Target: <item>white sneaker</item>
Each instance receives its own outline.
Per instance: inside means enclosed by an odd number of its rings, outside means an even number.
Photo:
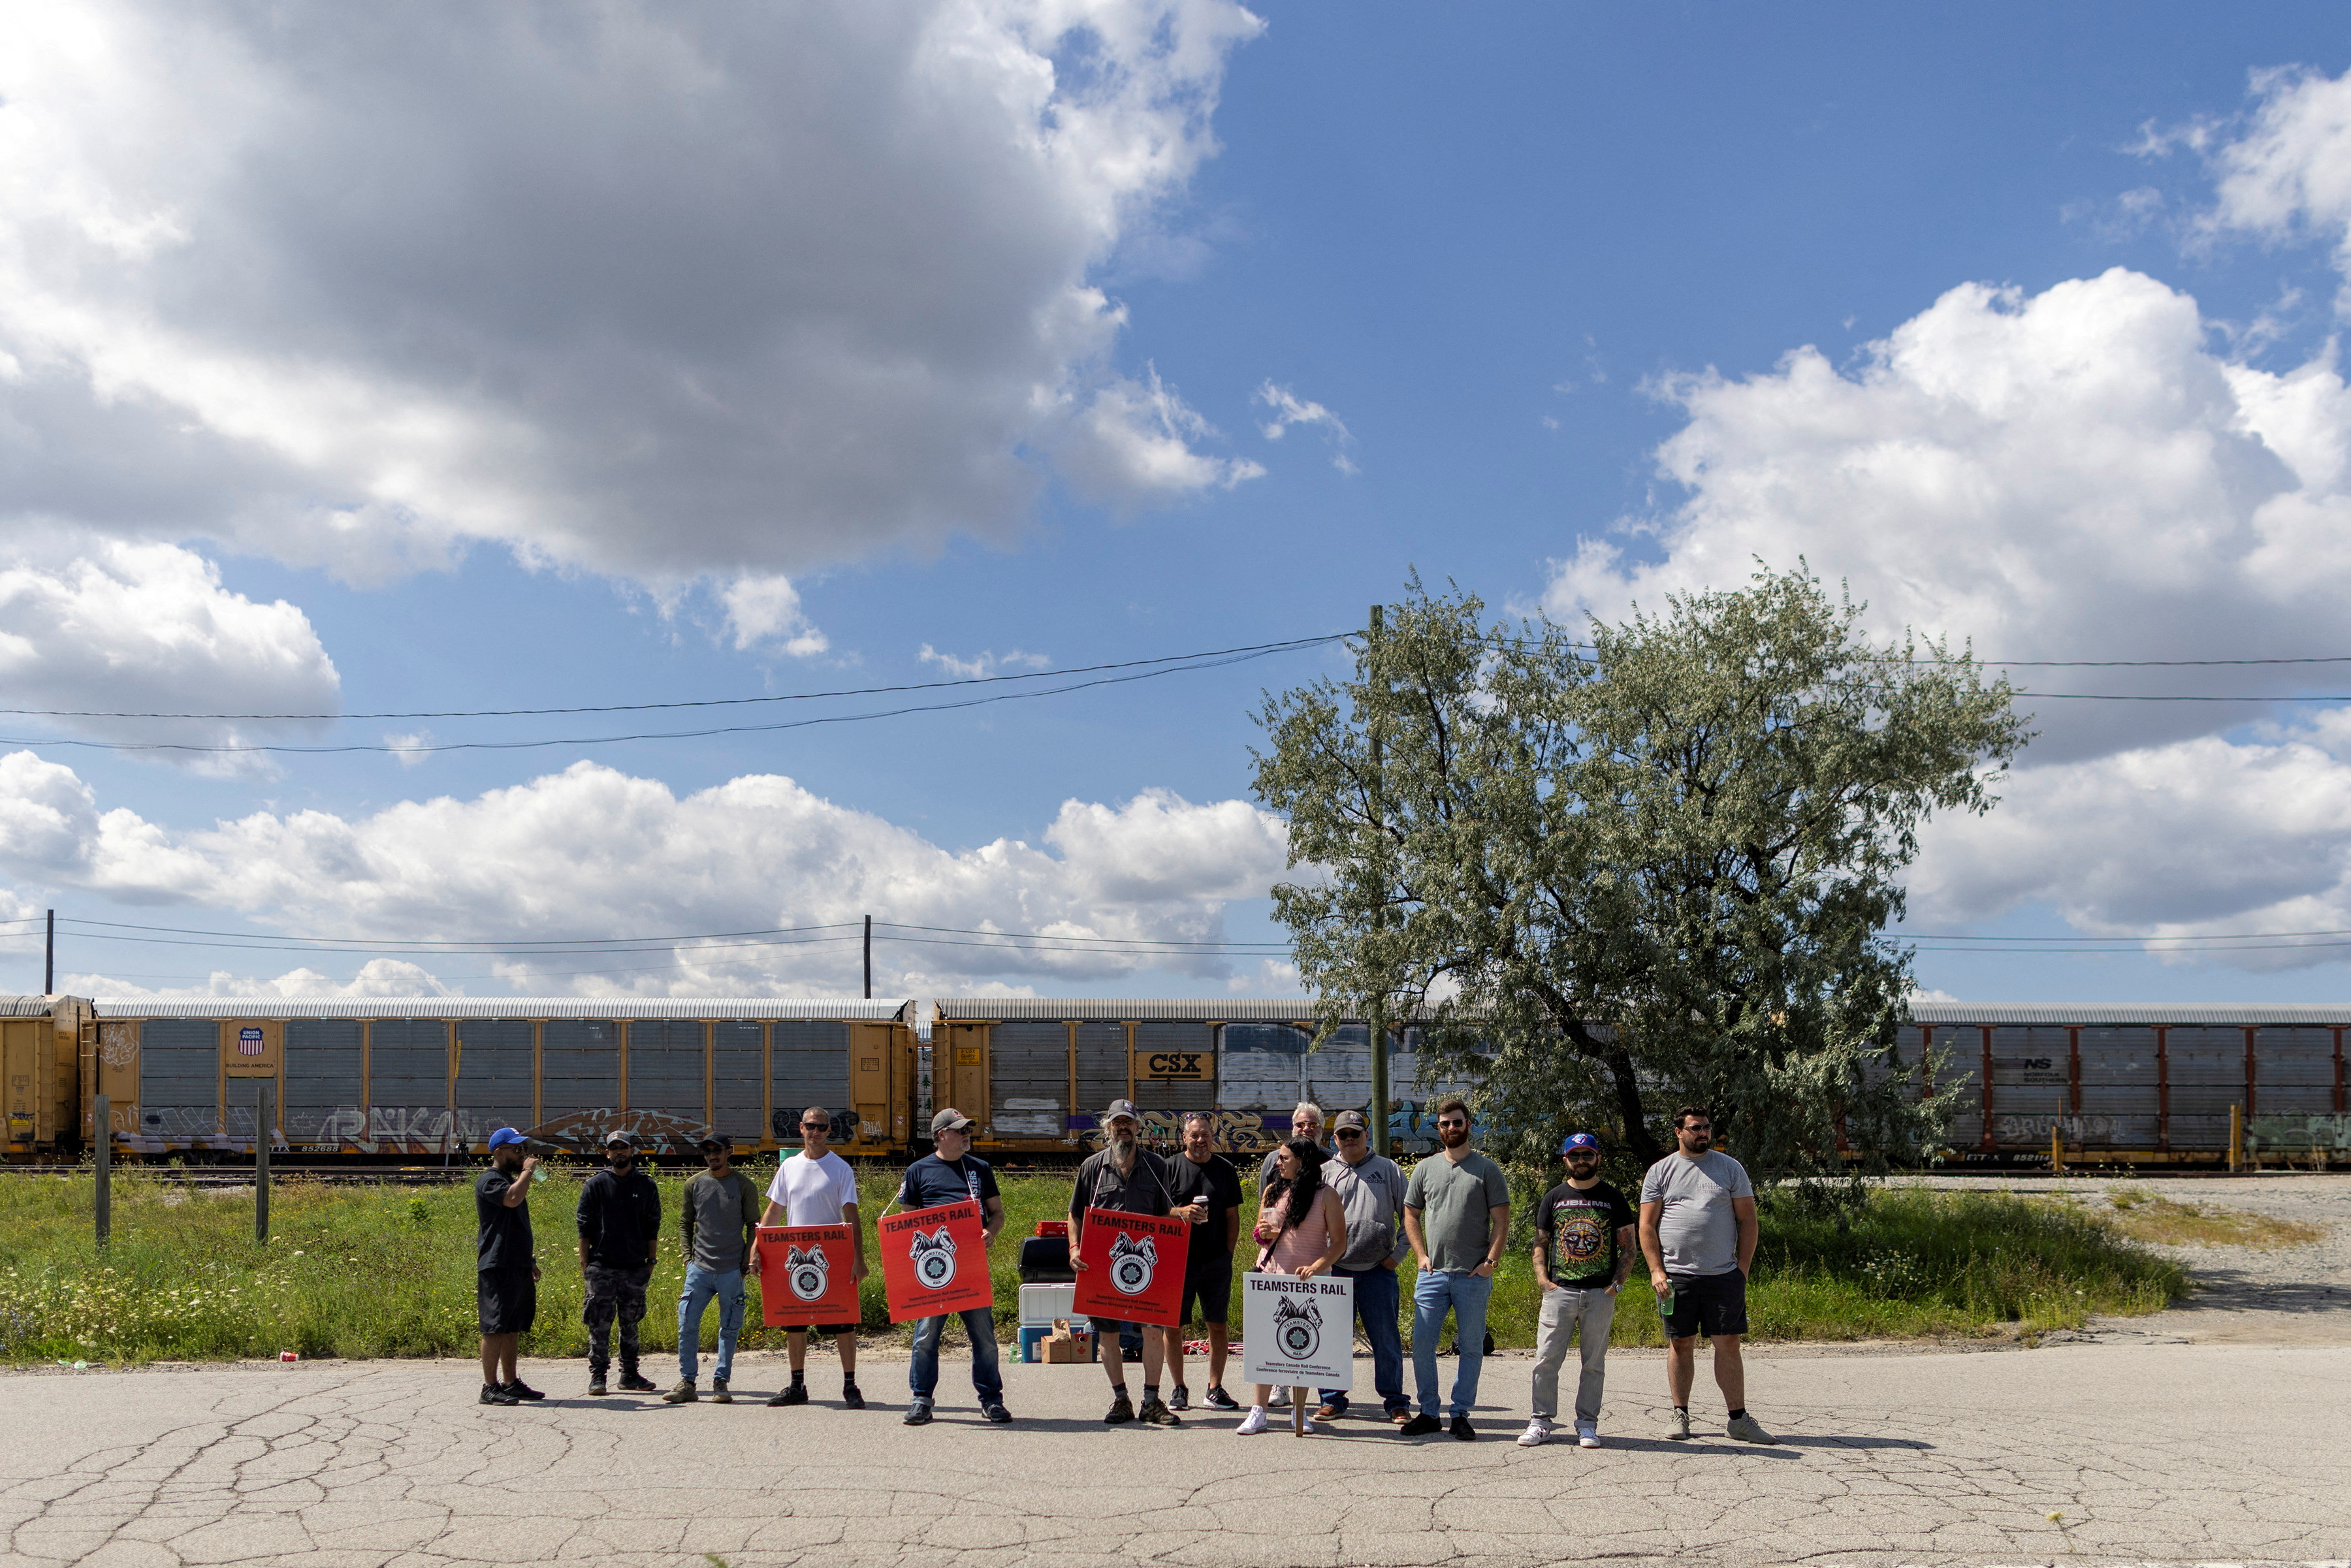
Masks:
[[[1245,1436],[1258,1435],[1267,1431],[1269,1423],[1265,1407],[1253,1406],[1237,1429],[1237,1435]]]
[[[1291,1401],[1290,1390],[1285,1386],[1277,1386],[1270,1391],[1268,1408],[1276,1409],[1289,1409]]]
[[[1596,1448],[1602,1446],[1596,1428],[1596,1421],[1577,1420],[1576,1430],[1579,1446],[1588,1448]]]
[[[1531,1419],[1518,1441],[1518,1446],[1531,1448],[1541,1446],[1549,1438],[1552,1431],[1552,1424],[1547,1419],[1539,1416]]]

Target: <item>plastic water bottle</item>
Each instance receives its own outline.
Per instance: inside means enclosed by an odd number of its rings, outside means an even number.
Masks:
[[[1669,1316],[1674,1312],[1677,1298],[1677,1291],[1669,1281],[1667,1291],[1657,1297],[1658,1308],[1661,1316]]]

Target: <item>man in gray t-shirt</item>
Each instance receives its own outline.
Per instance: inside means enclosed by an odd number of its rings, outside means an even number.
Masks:
[[[1482,1364],[1486,1313],[1496,1266],[1510,1229],[1508,1181],[1493,1160],[1469,1147],[1470,1127],[1468,1107],[1459,1098],[1447,1098],[1437,1108],[1436,1126],[1442,1150],[1416,1163],[1405,1196],[1405,1230],[1418,1263],[1414,1295],[1414,1358],[1420,1413],[1398,1428],[1403,1436],[1421,1436],[1439,1431],[1437,1344],[1448,1308],[1454,1317],[1458,1364],[1450,1399],[1452,1436],[1466,1441],[1476,1437],[1468,1413],[1474,1406]]]
[[[1740,1440],[1766,1444],[1776,1442],[1747,1411],[1740,1341],[1748,1327],[1744,1291],[1761,1233],[1751,1183],[1740,1163],[1712,1148],[1712,1117],[1704,1108],[1685,1105],[1674,1117],[1677,1151],[1653,1166],[1643,1179],[1639,1207],[1639,1236],[1669,1343],[1667,1366],[1673,1408],[1667,1437],[1683,1440],[1691,1436],[1688,1401],[1695,1377],[1695,1341],[1701,1330],[1713,1340],[1716,1379],[1729,1407],[1728,1435]]]
[[[714,1403],[731,1403],[729,1385],[733,1358],[745,1312],[744,1270],[762,1211],[761,1193],[747,1177],[730,1167],[728,1145],[714,1135],[700,1142],[706,1170],[688,1182],[681,1207],[681,1240],[687,1267],[679,1305],[678,1352],[681,1381],[664,1397],[670,1403],[693,1402],[696,1397],[697,1349],[701,1324],[707,1306],[716,1298],[720,1309],[716,1362],[712,1386]]]

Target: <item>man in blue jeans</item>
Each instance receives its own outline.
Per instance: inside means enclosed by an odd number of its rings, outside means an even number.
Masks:
[[[1322,1166],[1323,1180],[1340,1197],[1347,1228],[1347,1245],[1332,1272],[1353,1282],[1353,1309],[1373,1352],[1374,1385],[1390,1422],[1400,1425],[1411,1418],[1411,1404],[1404,1393],[1397,1268],[1405,1250],[1401,1227],[1407,1181],[1393,1161],[1373,1152],[1364,1113],[1352,1110],[1340,1112],[1332,1124],[1337,1157]],[[1320,1390],[1322,1405],[1314,1416],[1319,1423],[1335,1421],[1350,1407],[1346,1391]]]
[[[1486,1313],[1497,1262],[1508,1239],[1510,1207],[1507,1179],[1493,1160],[1469,1148],[1469,1121],[1467,1103],[1457,1097],[1445,1099],[1437,1107],[1436,1127],[1442,1148],[1438,1155],[1416,1163],[1405,1198],[1405,1228],[1419,1268],[1415,1294],[1414,1354],[1420,1414],[1398,1428],[1403,1437],[1425,1436],[1439,1431],[1437,1346],[1447,1310],[1454,1315],[1458,1362],[1450,1404],[1450,1433],[1460,1441],[1476,1437],[1468,1412],[1474,1407],[1482,1364]]]
[[[730,1370],[745,1312],[744,1267],[755,1238],[762,1206],[759,1189],[730,1166],[728,1145],[715,1136],[700,1140],[706,1169],[688,1182],[681,1211],[682,1237],[687,1269],[679,1304],[678,1355],[681,1380],[664,1398],[672,1405],[696,1400],[697,1352],[701,1322],[713,1299],[719,1304],[716,1363],[712,1385],[713,1403],[731,1404]]]
[[[883,1214],[898,1208],[914,1211],[967,1200],[979,1203],[983,1217],[984,1248],[991,1243],[1004,1223],[1004,1206],[989,1163],[969,1154],[971,1121],[949,1107],[937,1112],[931,1124],[935,1152],[908,1166],[897,1194]],[[973,1384],[987,1421],[1000,1425],[1012,1419],[1002,1400],[1002,1383],[992,1310],[976,1307],[959,1314],[971,1346]],[[903,1423],[914,1427],[932,1422],[938,1374],[939,1348],[947,1316],[942,1314],[919,1320],[914,1330],[910,1371],[910,1403]]]

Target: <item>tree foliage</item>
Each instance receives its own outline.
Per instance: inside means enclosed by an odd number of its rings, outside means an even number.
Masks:
[[[1671,1147],[1665,1125],[1679,1103],[1703,1103],[1758,1180],[1824,1176],[1839,1170],[1838,1139],[1881,1159],[1914,1160],[1939,1135],[1947,1101],[1906,1091],[1895,1048],[1912,984],[1910,950],[1886,934],[1905,908],[1900,877],[1930,811],[1988,811],[2007,761],[2027,738],[2006,685],[1939,643],[1872,645],[1854,605],[1803,572],[1758,573],[1746,588],[1671,599],[1664,614],[1592,625],[1588,643],[1550,621],[1487,625],[1475,595],[1431,595],[1415,578],[1377,633],[1355,642],[1355,674],[1269,696],[1259,716],[1270,748],[1256,754],[1256,792],[1289,821],[1290,864],[1309,873],[1273,891],[1301,973],[1326,1014],[1428,1019],[1424,1061],[1473,1073],[1505,1139],[1545,1164],[1563,1125],[1599,1125],[1645,1164]]]

